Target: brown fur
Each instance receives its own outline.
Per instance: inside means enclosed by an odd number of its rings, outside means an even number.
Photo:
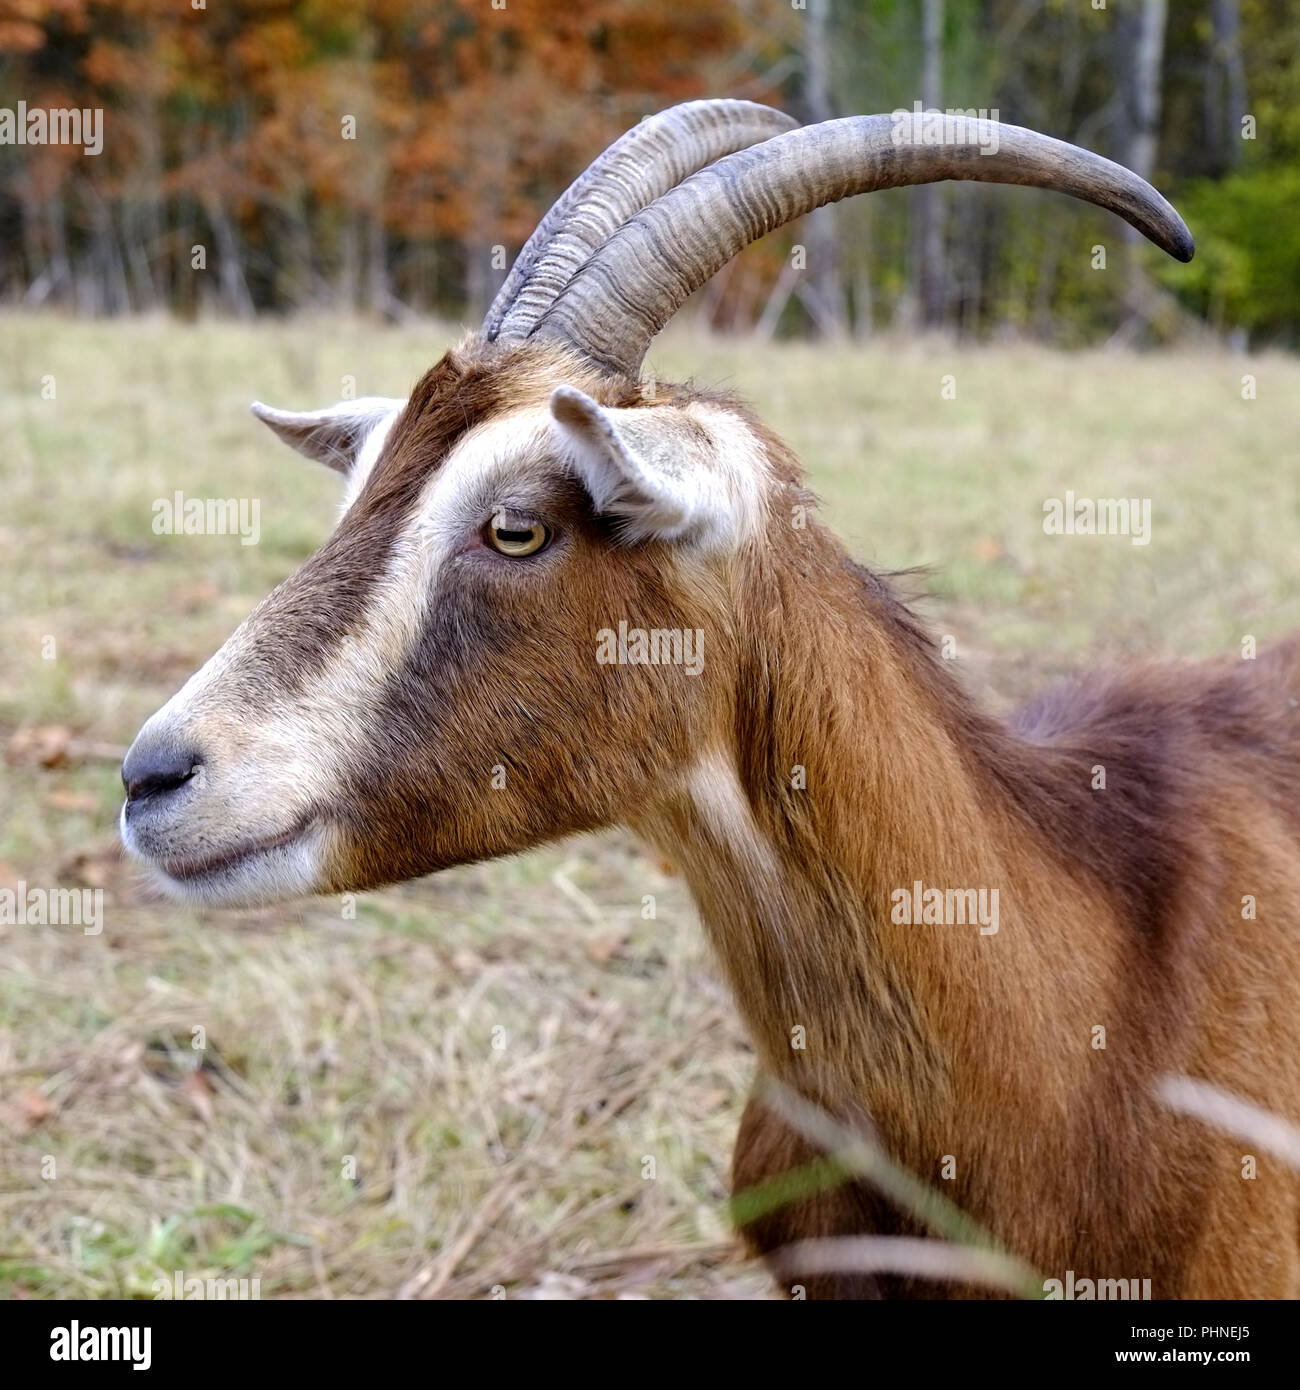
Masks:
[[[623,545],[577,484],[543,458],[521,465],[520,486],[558,540],[526,565],[472,552],[439,577],[428,628],[402,669],[393,671],[335,804],[319,808],[335,833],[326,886],[349,891],[525,848],[577,831],[630,822],[684,868],[764,1069],[837,1115],[869,1114],[885,1148],[1049,1278],[1150,1278],[1155,1297],[1300,1295],[1300,1183],[1277,1159],[1260,1152],[1257,1179],[1240,1176],[1250,1144],[1160,1108],[1151,1085],[1167,1072],[1203,1078],[1290,1120],[1300,1117],[1300,645],[1293,639],[1255,660],[1134,669],[1051,692],[1006,727],[977,711],[888,583],[856,566],[822,525],[791,526],[791,507],[807,501],[788,451],[758,426],[772,473],[765,535],[736,554],[704,559],[662,542]],[[332,539],[256,615],[257,657],[237,680],[249,704],[284,696],[347,635],[427,477],[469,428],[575,383],[607,406],[641,404],[636,388],[548,350],[449,353],[421,382],[356,503]],[[764,1253],[809,1235],[927,1232],[865,1187],[848,1183],[767,1215],[745,1234]],[[596,632],[622,619],[635,626],[704,629],[709,657],[698,679],[672,667],[596,665]],[[920,878],[927,887],[998,889],[1001,929],[893,924],[889,895]],[[809,1143],[752,1103],[736,1145],[735,1186],[746,1189],[811,1158]],[[704,754],[731,770],[766,865],[691,795],[691,775]],[[977,1292],[914,1280],[823,1277],[806,1281],[810,1295],[947,1295]],[[694,393],[662,385],[647,411]],[[1242,919],[1244,894],[1258,900],[1258,920]],[[487,790],[493,767],[506,768],[506,787]],[[955,1159],[956,1179],[938,1179],[946,1154]]]
[[[767,439],[779,483],[767,537],[724,572],[684,573],[658,545],[618,549],[575,490],[561,502],[578,550],[566,575],[562,616],[552,586],[449,593],[426,646],[379,715],[385,728],[436,727],[417,747],[418,769],[386,767],[356,794],[367,818],[365,882],[515,849],[627,817],[683,864],[766,1070],[839,1112],[865,1106],[895,1159],[930,1180],[950,1153],[958,1174],[945,1193],[1047,1277],[1151,1277],[1156,1297],[1300,1294],[1298,1179],[1266,1154],[1254,1181],[1240,1177],[1244,1143],[1163,1111],[1150,1095],[1154,1078],[1169,1072],[1199,1076],[1294,1119],[1300,1112],[1300,647],[1293,643],[1254,661],[1132,671],[1052,693],[1006,729],[976,711],[886,583],[854,566],[822,527],[791,528],[788,503],[802,498],[793,459]],[[753,817],[780,858],[782,893],[774,900],[693,815],[674,776],[710,745],[734,759]],[[444,423],[500,405],[489,373],[430,381],[414,401],[368,506],[378,516],[401,489],[403,451],[440,448]],[[778,1212],[748,1234],[763,1252],[811,1234],[921,1231],[873,1194],[850,1185]],[[618,616],[644,626],[703,626],[711,642],[706,676],[696,683],[669,668],[594,668],[594,632]],[[1001,931],[985,940],[972,928],[892,925],[889,892],[912,883],[1000,888]],[[750,1108],[736,1148],[735,1183],[741,1189],[799,1165],[810,1147],[764,1111]],[[952,1290],[912,1280],[810,1279],[809,1294],[946,1294]],[[399,804],[424,806],[423,824],[453,830],[418,855]],[[511,775],[501,801],[481,795],[484,761],[501,756]],[[476,699],[442,738],[433,712],[452,710],[466,687]],[[603,386],[605,403],[632,403],[626,388]],[[1241,920],[1245,893],[1258,899],[1259,920]],[[518,365],[498,375],[520,401]],[[807,768],[807,790],[790,790],[794,765]],[[807,1030],[807,1050],[790,1048],[794,1026]],[[1092,790],[1094,765],[1106,766],[1106,790]],[[1092,1048],[1094,1026],[1106,1027],[1106,1050]],[[542,364],[542,391],[557,378]]]
[[[1277,1158],[1259,1154],[1259,1178],[1242,1180],[1242,1157],[1252,1146],[1161,1110],[1150,1089],[1166,1072],[1204,1078],[1294,1121],[1300,1113],[1300,647],[1295,638],[1256,660],[1134,670],[1055,691],[1006,728],[976,712],[918,628],[881,581],[849,564],[832,538],[775,525],[735,588],[741,599],[732,744],[756,818],[781,855],[782,899],[752,892],[746,872],[678,805],[652,831],[661,847],[682,856],[767,1071],[842,1113],[865,1107],[895,1160],[934,1182],[945,1154],[955,1156],[957,1177],[944,1193],[1048,1277],[1151,1278],[1155,1297],[1300,1295],[1300,1179]],[[825,1231],[916,1233],[914,1224],[866,1192],[844,1189],[777,1213],[747,1234],[761,1252]],[[1000,888],[1001,931],[984,940],[970,927],[893,925],[889,893],[913,883]],[[807,1160],[809,1145],[751,1102],[736,1150],[738,1190]],[[874,1292],[942,1296],[944,1288],[882,1279]],[[810,1282],[809,1293],[864,1293],[862,1280]],[[793,766],[807,767],[807,791],[789,791]],[[1257,898],[1258,920],[1242,920],[1243,894]],[[807,1050],[789,1045],[796,1024],[808,1030]],[[1092,790],[1093,766],[1106,767],[1106,790]],[[1106,1027],[1106,1050],[1091,1047],[1093,1026]]]

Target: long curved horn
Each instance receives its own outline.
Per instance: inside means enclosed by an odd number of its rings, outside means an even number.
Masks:
[[[721,159],[687,179],[635,215],[583,265],[533,330],[539,336],[564,340],[602,366],[635,378],[651,341],[686,299],[749,243],[821,205],[877,189],[956,179],[1027,185],[1057,190],[1114,211],[1179,261],[1192,259],[1192,236],[1173,207],[1143,179],[1118,164],[1067,143],[1019,127],[984,121],[967,122],[963,139],[934,144],[912,139],[910,113],[842,118],[799,129]]]
[[[487,341],[525,338],[575,271],[632,216],[694,172],[722,156],[796,128],[798,122],[773,108],[743,100],[702,100],[683,103],[645,119],[609,146],[557,199],[521,251],[483,321],[482,332]]]

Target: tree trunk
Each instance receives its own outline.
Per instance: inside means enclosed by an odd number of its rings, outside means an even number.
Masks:
[[[847,329],[834,206],[827,205],[809,214],[805,222],[805,239],[807,251],[807,279],[800,296],[823,334],[829,337],[844,337]],[[804,29],[804,98],[809,123],[815,123],[833,119],[835,114],[830,85],[830,64],[828,42],[828,20],[829,0],[809,0]]]
[[[225,308],[238,317],[251,318],[254,314],[254,305],[246,282],[242,261],[242,251],[237,230],[218,195],[206,200],[205,211],[216,241],[218,279]]]
[[[1214,0],[1212,11],[1212,35],[1206,65],[1205,96],[1205,124],[1206,144],[1213,157],[1212,173],[1219,174],[1236,167],[1241,161],[1242,120],[1246,110],[1245,76],[1240,44],[1240,0]]]
[[[932,329],[941,327],[945,321],[947,292],[944,253],[944,216],[946,201],[942,187],[936,184],[919,187],[914,194],[919,258],[918,269],[918,296],[922,326]],[[939,108],[942,101],[942,58],[944,7],[943,0],[922,0],[922,68],[920,80],[921,100],[926,109]]]
[[[1116,28],[1125,98],[1126,148],[1123,159],[1130,169],[1149,181],[1153,174],[1157,156],[1161,99],[1161,76],[1168,0],[1142,0],[1140,9],[1123,12]],[[1142,237],[1136,230],[1125,224],[1121,232],[1126,254],[1125,322],[1117,336],[1130,343],[1146,337],[1146,306],[1151,297],[1143,262]]]

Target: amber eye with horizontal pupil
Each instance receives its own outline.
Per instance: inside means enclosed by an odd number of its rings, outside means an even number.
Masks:
[[[540,523],[534,523],[527,527],[509,524],[502,515],[495,516],[489,526],[489,535],[492,546],[501,554],[512,557],[525,557],[536,553],[544,547],[550,537],[547,528]]]

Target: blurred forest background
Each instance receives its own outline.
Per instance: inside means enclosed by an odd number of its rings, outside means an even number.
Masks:
[[[1198,240],[1198,258],[1185,270],[1125,238],[1115,218],[1030,191],[947,185],[856,200],[754,247],[703,293],[700,311],[713,328],[860,337],[921,327],[980,337],[1030,336],[1062,342],[1152,341],[1209,330],[1238,344],[1295,346],[1300,307],[1300,9],[1294,0],[534,0],[0,0],[0,105],[103,108],[104,152],[89,158],[77,147],[0,145],[0,302],[98,315],[166,309],[180,316],[346,308],[398,320],[426,312],[473,319],[551,199],[612,139],[647,113],[695,96],[742,96],[780,105],[806,121],[913,105],[984,109],[1104,153],[1151,178],[1185,215]],[[1107,245],[1116,274],[1097,275],[1093,245]],[[807,246],[808,270],[795,273],[787,253],[793,241]]]

